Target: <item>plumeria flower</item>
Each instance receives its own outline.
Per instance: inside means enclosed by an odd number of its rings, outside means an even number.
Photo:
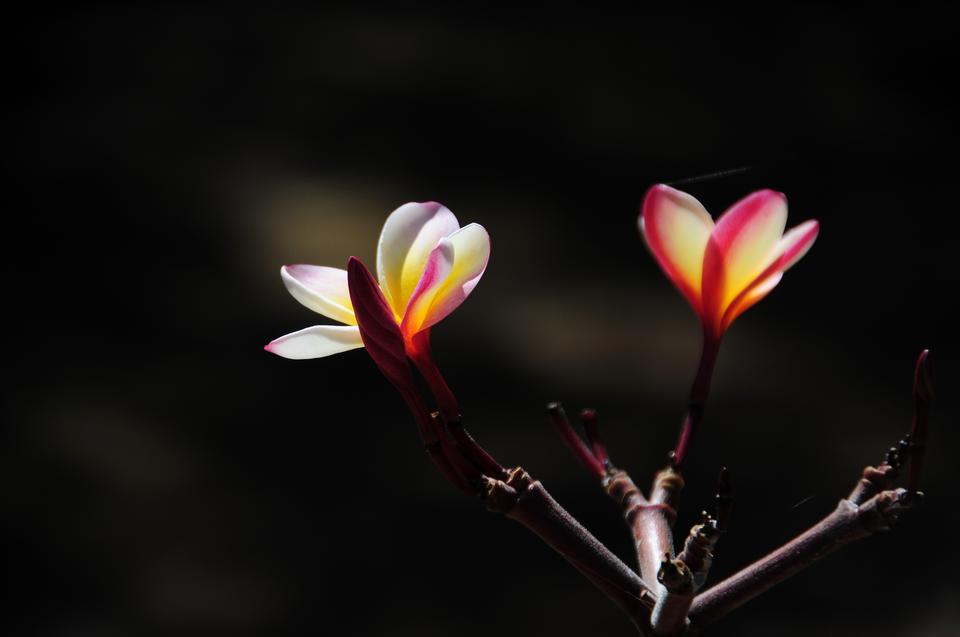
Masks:
[[[701,421],[722,336],[736,318],[764,297],[779,283],[784,273],[808,251],[817,237],[819,226],[816,220],[807,220],[784,233],[788,207],[784,194],[769,190],[756,191],[735,203],[715,222],[701,204],[690,195],[665,185],[655,185],[646,194],[639,220],[640,229],[651,251],[663,270],[689,302],[701,319],[704,338],[698,369],[691,387],[688,406],[677,443],[671,456],[673,468],[679,469],[684,461],[694,435]]]
[[[408,354],[418,352],[428,345],[429,329],[456,309],[474,289],[487,265],[490,252],[489,235],[481,225],[473,223],[461,228],[453,212],[438,203],[405,203],[389,215],[381,231],[377,253],[377,284],[386,306],[388,319],[394,323]],[[286,265],[280,270],[283,282],[293,297],[308,308],[343,325],[315,325],[281,337],[268,344],[266,350],[289,359],[308,359],[322,357],[365,346],[365,340],[361,332],[352,299],[347,270],[317,265]],[[353,259],[359,268],[366,269],[358,260]]]
[[[750,194],[733,205],[715,222],[698,200],[688,194],[661,184],[651,188],[646,195],[639,220],[640,229],[651,251],[663,270],[689,302],[700,317],[707,334],[718,340],[737,317],[768,294],[780,281],[784,272],[805,255],[817,237],[819,226],[817,220],[808,220],[785,232],[787,204],[784,194],[770,190],[761,190]]]
[[[346,270],[316,265],[291,265],[281,268],[281,277],[292,296],[308,308],[343,325],[316,325],[281,337],[268,344],[264,349],[289,359],[316,358],[363,347],[407,403],[415,419],[426,450],[446,478],[464,492],[474,494],[481,474],[500,477],[505,470],[465,432],[456,399],[430,356],[429,330],[463,303],[476,286],[487,265],[490,252],[489,236],[483,227],[474,223],[461,228],[453,212],[435,202],[405,204],[389,215],[381,231],[377,253],[377,279],[356,257],[349,258]],[[409,363],[412,359],[437,401],[444,422],[441,428],[420,394]]]

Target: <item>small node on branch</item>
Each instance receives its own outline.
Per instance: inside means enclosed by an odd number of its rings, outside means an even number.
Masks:
[[[692,603],[694,590],[692,573],[683,561],[673,558],[668,551],[664,555],[657,573],[657,579],[663,588],[651,614],[651,628],[656,637],[675,637],[685,633],[689,624],[687,614]]]
[[[687,565],[681,560],[673,558],[669,553],[665,553],[657,574],[657,579],[659,583],[663,585],[669,593],[680,594],[689,594],[693,592],[693,577],[691,572]]]
[[[684,547],[678,557],[689,568],[693,575],[693,591],[699,590],[705,582],[712,564],[713,554],[713,549],[720,535],[716,520],[703,510],[701,522],[692,527],[685,541]]]
[[[680,492],[684,486],[684,480],[681,474],[672,467],[668,466],[657,473],[655,477],[649,500],[651,504],[660,505],[666,505],[669,510],[669,518],[675,517],[674,508]]]
[[[860,479],[852,492],[848,495],[847,500],[856,505],[860,505],[878,493],[892,488],[895,481],[900,473],[900,469],[905,449],[905,443],[909,448],[909,433],[895,446],[889,448],[886,453],[882,462],[877,466],[868,466],[864,468]]]

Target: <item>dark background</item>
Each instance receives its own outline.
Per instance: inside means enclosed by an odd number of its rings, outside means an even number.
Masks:
[[[703,433],[694,450],[678,529],[690,527],[722,463],[734,472],[738,501],[732,529],[719,546],[713,581],[778,545],[823,515],[909,426],[911,365],[923,346],[937,352],[939,384],[923,504],[892,533],[862,541],[781,586],[714,627],[714,635],[956,635],[957,376],[955,231],[957,14],[949,9],[850,9],[807,4],[774,14],[692,9],[684,14],[565,10],[547,4],[523,12],[307,7],[292,9],[112,7],[9,16],[5,23],[6,148],[7,371],[0,464],[7,595],[1,623],[14,635],[299,634],[462,635],[633,634],[613,605],[521,527],[491,515],[444,483],[426,458],[402,403],[361,350],[306,363],[281,360],[260,349],[274,337],[321,321],[287,295],[277,274],[281,263],[343,264],[351,253],[373,264],[378,229],[391,209],[406,201],[435,199],[490,230],[494,244],[490,267],[470,301],[434,331],[435,352],[478,438],[506,464],[524,464],[572,512],[625,559],[632,555],[618,512],[575,463],[544,421],[545,401],[599,408],[614,459],[645,484],[673,441],[698,350],[697,319],[659,271],[636,234],[636,214],[644,192],[653,182],[676,182],[716,214],[750,190],[771,186],[790,196],[790,226],[813,216],[823,224],[818,242],[769,297],[738,320],[724,344]],[[743,167],[749,171],[681,184],[680,179]]]

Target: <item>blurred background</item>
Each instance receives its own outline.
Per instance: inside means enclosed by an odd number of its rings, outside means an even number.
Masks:
[[[7,609],[0,621],[9,635],[290,635],[340,633],[380,635],[631,635],[634,631],[613,605],[522,527],[494,516],[447,485],[426,458],[404,405],[362,350],[323,360],[291,362],[261,351],[276,336],[322,321],[288,296],[278,274],[284,262],[341,266],[353,254],[373,265],[378,230],[389,212],[406,201],[438,200],[493,235],[491,266],[469,301],[433,332],[436,357],[462,404],[473,434],[505,464],[526,466],[581,521],[627,561],[633,557],[620,515],[555,437],[542,409],[549,400],[598,408],[614,460],[645,485],[674,441],[700,342],[697,320],[646,251],[635,230],[638,206],[651,183],[671,182],[697,196],[716,215],[749,191],[770,186],[789,195],[792,225],[813,216],[823,224],[819,241],[770,296],[738,320],[724,344],[702,435],[693,450],[678,528],[682,534],[707,505],[719,466],[732,469],[738,501],[730,533],[719,544],[712,582],[759,557],[823,516],[910,426],[912,364],[922,347],[934,349],[939,381],[921,506],[891,533],[858,542],[717,623],[711,635],[954,635],[959,628],[956,529],[958,435],[955,235],[957,14],[953,7],[842,10],[812,3],[769,15],[714,9],[681,13],[562,9],[550,3],[528,10],[370,8],[346,4],[254,9],[117,5],[7,17],[6,128],[8,336],[0,461]]]

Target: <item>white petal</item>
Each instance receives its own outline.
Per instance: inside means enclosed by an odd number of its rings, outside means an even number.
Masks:
[[[386,220],[379,239],[377,258],[378,279],[386,297],[397,317],[401,317],[423,273],[428,257],[439,241],[459,229],[459,224],[452,212],[440,204],[433,202],[420,203],[408,203],[396,209]]]
[[[308,308],[324,316],[348,325],[356,325],[356,319],[353,311],[348,288],[346,270],[322,266],[298,264],[283,266],[281,276],[286,288],[295,299]]]
[[[343,326],[320,325],[310,327],[288,334],[276,339],[267,345],[264,349],[285,358],[292,359],[309,359],[323,357],[357,348],[363,347],[359,329],[354,326]]]

